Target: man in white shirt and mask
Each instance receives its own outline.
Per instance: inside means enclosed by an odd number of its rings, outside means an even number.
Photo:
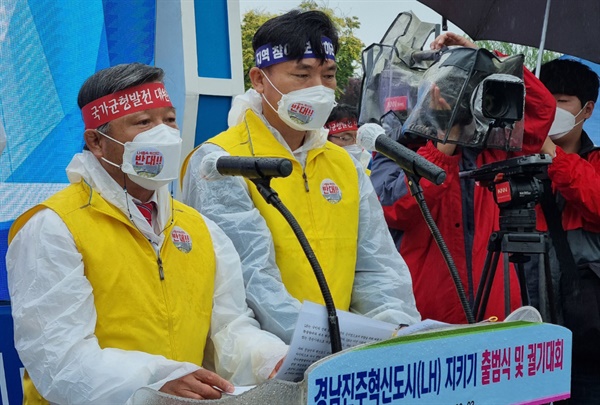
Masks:
[[[191,155],[183,183],[183,200],[216,222],[232,240],[241,258],[248,302],[263,328],[290,342],[303,300],[325,303],[310,264],[292,229],[277,210],[266,203],[253,183],[240,177],[221,177],[216,170],[216,162],[221,155],[288,158],[294,167],[290,176],[273,179],[271,185],[302,228],[323,271],[336,307],[397,324],[412,324],[420,319],[413,296],[411,279],[406,264],[395,248],[386,226],[380,204],[362,165],[342,149],[328,142],[325,124],[335,104],[337,32],[331,20],[323,12],[294,10],[262,24],[253,38],[256,65],[249,73],[254,88],[234,100],[229,116],[229,129],[206,142]]]
[[[174,395],[192,398],[217,398],[233,389],[231,382],[239,385],[254,384],[269,377],[286,352],[287,346],[276,337],[259,329],[246,304],[239,258],[230,240],[213,222],[192,209],[172,199],[168,184],[178,177],[181,145],[175,112],[162,82],[164,73],[160,68],[135,63],[115,66],[95,73],[82,86],[78,98],[85,125],[85,151],[74,156],[67,169],[70,186],[22,215],[12,225],[7,256],[8,279],[15,325],[15,346],[25,367],[24,394],[26,403],[126,403],[136,390],[146,386]],[[205,362],[214,366],[219,375],[200,367]]]

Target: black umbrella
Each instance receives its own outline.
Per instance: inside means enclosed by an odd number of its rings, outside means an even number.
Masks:
[[[474,40],[495,40],[540,48],[540,56],[544,49],[575,56],[595,62],[600,63],[600,48],[597,43],[600,36],[600,0],[418,0],[446,18],[460,28]]]

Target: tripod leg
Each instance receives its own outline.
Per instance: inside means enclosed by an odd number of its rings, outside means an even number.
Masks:
[[[547,251],[544,253],[540,254],[539,265],[539,272],[543,269],[545,277],[546,291],[550,308],[549,311],[550,313],[551,323],[557,324],[557,318],[555,302],[551,271],[550,266],[549,255]]]
[[[509,315],[511,311],[510,294],[510,267],[509,254],[506,252],[503,253],[504,281],[504,294],[505,312],[505,316]]]
[[[525,271],[523,263],[516,263],[515,266],[516,270],[521,293],[522,306],[530,305],[530,300],[527,288],[526,278]]]
[[[484,287],[486,283],[489,272],[492,259],[493,255],[493,251],[488,247],[488,249],[484,264],[475,299],[473,306],[473,310],[475,315],[476,321],[479,321],[479,309]]]
[[[485,280],[481,279],[479,286],[481,289],[483,285],[483,291],[481,299],[481,303],[478,309],[478,314],[475,321],[479,322],[482,321],[485,314],[486,309],[488,301],[495,275],[500,256],[500,251],[494,251],[492,254],[492,259],[489,268],[488,274]]]

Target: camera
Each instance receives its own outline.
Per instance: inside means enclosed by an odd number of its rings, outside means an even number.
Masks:
[[[504,149],[508,151],[522,149],[525,88],[523,80],[523,59],[522,55],[505,58],[500,58],[484,49],[457,47],[442,51],[438,61],[431,65],[423,75],[419,85],[418,96],[414,107],[403,126],[402,132],[424,137],[443,143],[450,143],[468,147]]]
[[[534,154],[509,159],[485,165],[478,169],[460,173],[460,177],[473,179],[487,186],[492,193],[497,204],[500,208],[500,226],[501,230],[524,232],[534,232],[536,220],[534,206],[541,198],[544,191],[543,180],[547,175],[547,166],[553,161],[549,154]]]
[[[476,120],[487,123],[490,127],[502,127],[513,124],[514,122],[519,121],[523,118],[525,92],[523,81],[516,77],[511,75],[501,74],[492,74],[481,81],[477,86],[473,94],[470,108]]]

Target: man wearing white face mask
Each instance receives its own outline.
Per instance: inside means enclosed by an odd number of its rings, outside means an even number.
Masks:
[[[387,230],[380,205],[363,167],[345,151],[327,141],[327,130],[323,127],[334,105],[336,63],[334,58],[338,47],[337,32],[329,18],[320,11],[302,12],[295,10],[268,21],[258,29],[253,39],[256,65],[249,73],[254,88],[235,99],[229,115],[229,129],[204,143],[190,158],[183,183],[183,200],[218,223],[232,240],[241,257],[248,301],[262,327],[287,341],[291,339],[302,301],[324,302],[311,267],[291,228],[280,214],[265,202],[252,182],[239,177],[225,177],[212,182],[203,170],[203,161],[216,153],[246,156],[288,157],[294,165],[290,177],[272,179],[272,186],[303,229],[322,267],[337,308],[396,323],[412,324],[420,318],[415,306],[411,280],[406,264],[395,248]]]
[[[581,63],[573,60],[554,60],[541,66],[540,79],[553,95],[557,102],[556,117],[541,152],[554,156],[547,170],[552,186],[545,189],[545,194],[549,199],[537,213],[539,231],[549,231],[553,246],[550,264],[554,281],[555,308],[550,308],[544,290],[540,288],[539,299],[535,288],[536,272],[529,283],[533,298],[537,298],[543,315],[547,311],[555,311],[559,321],[573,331],[573,352],[571,401],[578,404],[596,404],[600,395],[600,374],[598,367],[600,360],[600,268],[600,149],[595,146],[583,128],[583,122],[592,115],[599,90],[599,79],[597,74]]]
[[[370,173],[369,167],[371,160],[371,153],[357,144],[358,116],[356,109],[350,105],[340,104],[333,109],[324,127],[328,130],[328,140],[333,143],[343,148],[352,156],[361,163],[367,173]]]
[[[239,385],[254,384],[267,379],[287,351],[287,346],[273,335],[261,330],[246,304],[239,259],[231,242],[216,225],[193,209],[171,199],[167,184],[178,177],[181,142],[174,109],[162,83],[164,72],[158,68],[136,63],[116,66],[96,72],[82,86],[78,99],[85,125],[83,154],[76,154],[66,170],[71,185],[18,218],[9,232],[10,246],[6,257],[15,331],[15,344],[26,370],[23,384],[25,403],[125,404],[138,388],[147,387],[178,396],[193,398],[217,398],[234,388],[224,377]],[[200,367],[204,362],[215,367],[220,376]]]

